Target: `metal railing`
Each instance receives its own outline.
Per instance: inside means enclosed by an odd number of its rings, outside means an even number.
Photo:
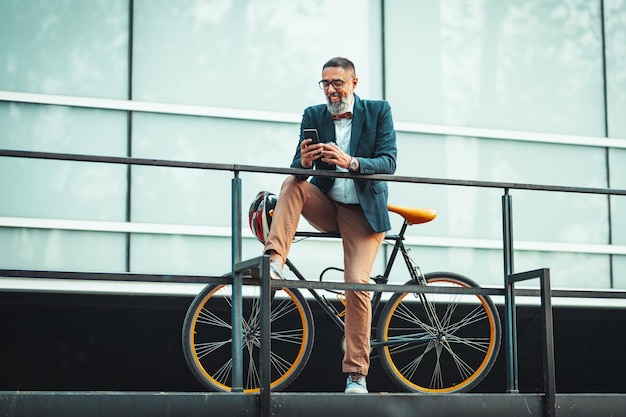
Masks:
[[[233,392],[243,392],[243,372],[241,347],[242,331],[242,271],[254,266],[260,266],[262,307],[261,358],[265,358],[261,364],[261,396],[263,415],[270,415],[270,385],[269,364],[270,340],[270,293],[273,286],[297,288],[380,291],[393,292],[398,291],[399,285],[384,284],[357,284],[291,281],[274,283],[269,279],[269,260],[266,255],[245,261],[241,260],[242,238],[241,221],[242,215],[241,172],[279,174],[311,174],[311,170],[231,164],[223,164],[125,157],[116,157],[10,150],[0,150],[0,157],[28,158],[114,164],[151,166],[223,171],[233,172],[232,186],[232,277],[226,277],[117,273],[94,273],[0,269],[0,276],[11,277],[112,280],[168,282],[233,282],[233,308],[232,312],[233,330]],[[363,178],[406,183],[472,187],[495,188],[504,190],[502,205],[504,288],[432,288],[414,285],[410,286],[402,285],[402,291],[423,292],[459,292],[490,295],[503,295],[505,299],[505,332],[507,376],[507,391],[513,393],[518,392],[517,371],[517,349],[515,295],[540,297],[541,303],[544,352],[543,357],[545,401],[545,413],[549,416],[555,415],[556,405],[552,312],[551,297],[619,298],[626,299],[626,291],[592,291],[550,290],[549,270],[543,269],[519,273],[513,273],[513,256],[512,199],[509,193],[510,189],[613,195],[626,196],[626,190],[617,189],[544,185],[384,175],[362,175],[316,170],[315,175],[320,177]],[[529,289],[514,289],[514,283],[531,278],[540,278],[541,291]]]

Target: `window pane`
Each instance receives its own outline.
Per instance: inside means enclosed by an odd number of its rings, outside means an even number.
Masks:
[[[2,135],[0,135],[0,148],[18,150],[112,156],[126,156],[127,152],[127,112],[92,109],[84,109],[64,106],[44,105],[0,102],[0,126],[2,126]]]
[[[135,222],[202,225],[228,227],[231,222],[231,204],[230,181],[231,176],[222,172],[169,168],[134,167],[132,173],[132,212],[131,219]]]
[[[615,289],[626,290],[626,256],[619,256],[615,255],[613,258],[613,265],[614,287]]]
[[[612,239],[614,244],[622,245],[626,245],[626,196],[611,196],[611,209]],[[626,190],[626,149],[611,149],[609,161],[611,169],[611,188]]]
[[[606,54],[607,88],[608,119],[609,137],[620,138],[626,138],[626,97],[626,2],[621,1],[604,1],[605,10]]]
[[[485,139],[470,137],[428,135],[398,132],[398,170],[396,174],[401,175],[504,182],[587,187],[606,187],[605,148],[504,140]]]
[[[299,112],[306,106],[320,102],[323,96],[317,85],[323,63],[333,56],[344,55],[355,62],[358,76],[364,81],[358,88],[364,97],[368,97],[372,83],[379,83],[379,70],[381,63],[378,44],[380,39],[379,8],[376,3],[351,0],[342,2],[340,6],[334,1],[280,0],[270,2],[255,0],[230,1],[162,0],[136,0],[134,4],[134,98],[139,100],[190,104],[245,109],[260,109],[285,112]],[[329,22],[337,22],[338,12],[340,16],[348,12],[350,19],[340,19],[340,32],[350,36],[339,39],[337,30],[327,30]]]
[[[138,273],[181,274],[194,275],[220,276],[231,271],[231,242],[229,237],[224,238],[187,236],[173,236],[132,234],[131,239],[131,271]]]
[[[608,255],[584,254],[578,253],[541,252],[523,251],[515,251],[515,272],[521,272],[543,268],[550,268],[551,288],[599,289],[610,289],[610,260]],[[539,280],[529,282],[529,284],[538,286]]]
[[[126,221],[126,166],[49,160],[40,160],[17,158],[0,158],[0,194],[2,198],[0,209],[0,216],[67,219],[82,220]]]
[[[110,0],[102,2],[91,2],[79,0],[53,1],[41,0],[23,1],[0,1],[0,63],[0,90],[127,99],[128,45],[128,0]]]
[[[564,0],[560,1],[504,2],[500,0],[472,1],[441,0],[437,2],[385,1],[386,68],[387,98],[394,104],[396,120],[425,123],[584,135],[604,136],[601,26],[599,1]]]
[[[126,267],[126,235],[117,233],[106,233],[10,228],[0,228],[0,264],[2,268],[13,269],[100,272],[124,272]]]
[[[608,235],[608,198],[604,195],[584,194],[549,192],[512,191],[514,226],[514,238],[517,240],[571,243],[605,244],[609,242]]]

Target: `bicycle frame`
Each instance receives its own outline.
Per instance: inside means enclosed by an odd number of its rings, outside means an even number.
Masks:
[[[377,284],[387,284],[393,266],[399,251],[401,253],[411,277],[412,281],[423,283],[423,276],[419,270],[414,264],[407,251],[403,243],[404,235],[409,225],[405,220],[398,235],[386,235],[384,240],[393,242],[393,248],[386,266],[384,273],[370,278]],[[344,331],[344,323],[341,319],[338,312],[327,299],[322,296],[314,289],[308,289],[308,290],[321,307],[339,328]],[[312,232],[297,232],[296,237],[308,238],[312,237],[341,238],[340,233]],[[383,292],[379,291],[375,291],[371,301],[372,311],[373,318],[380,307]],[[288,258],[285,263],[300,281],[308,281],[303,275]],[[320,276],[320,282],[324,273],[329,269],[325,269]]]

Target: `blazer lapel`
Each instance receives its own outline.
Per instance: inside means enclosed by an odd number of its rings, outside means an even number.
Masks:
[[[353,114],[351,130],[350,149],[350,155],[354,156],[356,153],[363,126],[365,119],[365,110],[360,98],[355,94],[354,98],[355,100],[353,108]]]
[[[323,135],[320,139],[327,142],[336,142],[335,126],[329,111],[325,108],[322,113],[319,128],[323,130]],[[325,192],[329,191],[333,186],[335,178],[329,177],[315,177],[316,183],[321,190]],[[330,165],[325,163],[320,160],[316,160],[314,163],[316,169],[334,171],[337,167],[334,165]]]

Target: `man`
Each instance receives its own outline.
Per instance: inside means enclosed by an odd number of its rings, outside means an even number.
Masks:
[[[282,270],[301,215],[318,230],[328,232],[341,232],[344,256],[344,280],[348,283],[369,283],[370,272],[386,231],[391,228],[387,207],[388,188],[385,181],[361,179],[345,179],[314,176],[309,183],[306,176],[291,176],[283,183],[275,208],[269,235],[266,240],[265,253],[270,255],[270,274],[273,279],[284,279]],[[322,70],[322,79],[319,84],[326,97],[326,104],[312,106],[305,109],[300,129],[300,138],[291,167],[365,174],[394,174],[396,166],[396,137],[389,104],[384,101],[362,100],[354,92],[358,82],[353,63],[346,58],[336,57],[325,63]],[[366,376],[369,368],[371,313],[370,295],[368,291],[347,291],[346,296],[345,332],[346,348],[342,364],[343,372],[348,373],[345,393],[367,393]],[[317,130],[320,143],[313,144],[311,139],[304,139],[303,130],[312,128]]]

